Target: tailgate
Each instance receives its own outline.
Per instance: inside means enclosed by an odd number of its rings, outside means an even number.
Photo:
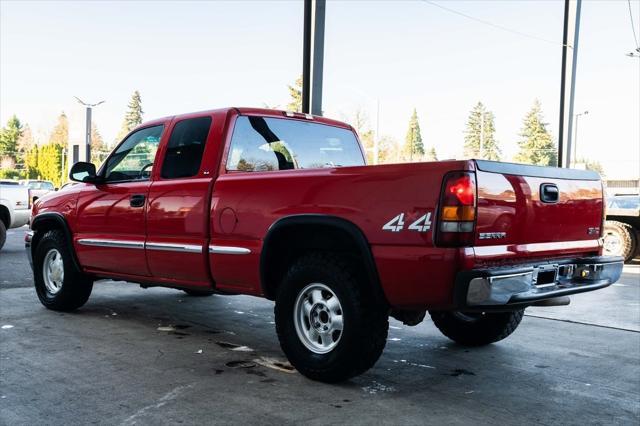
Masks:
[[[477,173],[478,202],[475,246],[508,245],[530,245],[536,243],[557,243],[539,246],[540,251],[562,251],[569,248],[582,248],[582,251],[597,251],[603,216],[603,194],[600,176],[594,171],[566,169],[476,160]],[[530,251],[519,249],[515,251]]]

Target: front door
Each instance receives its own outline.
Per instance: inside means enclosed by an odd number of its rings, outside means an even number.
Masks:
[[[97,185],[88,184],[81,192],[78,201],[76,229],[74,235],[74,242],[77,254],[81,264],[93,272],[116,276],[121,275],[149,276],[145,255],[146,214],[151,174],[165,124],[159,124],[138,130],[130,134],[118,147],[107,160],[100,173],[105,179],[104,183]]]

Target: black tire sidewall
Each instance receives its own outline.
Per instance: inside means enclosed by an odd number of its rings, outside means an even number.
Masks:
[[[388,326],[386,316],[372,315],[376,307],[370,302],[367,293],[362,290],[354,273],[345,265],[338,267],[330,262],[324,264],[317,259],[308,257],[298,262],[289,272],[281,284],[276,302],[276,326],[282,349],[289,360],[300,372],[310,378],[327,382],[337,382],[361,373],[372,365],[379,357],[386,341],[386,333]],[[330,352],[322,354],[315,353],[306,347],[296,332],[294,317],[294,308],[297,297],[306,286],[313,283],[320,283],[330,288],[340,302],[343,318],[343,330],[338,344]],[[377,333],[384,333],[384,340],[381,348],[376,347],[372,348],[371,339]],[[374,324],[366,324],[367,318],[382,318]]]
[[[0,221],[0,249],[2,249],[6,241],[7,231],[7,229],[4,223],[5,222]]]
[[[64,236],[61,231],[53,230],[55,231],[48,231],[39,241],[34,252],[34,281],[37,294],[39,299],[44,306],[51,309],[60,310],[72,310],[80,306],[85,303],[92,289],[92,281],[88,279],[76,270],[71,254],[66,244]],[[64,272],[64,277],[62,287],[56,294],[51,294],[47,289],[44,281],[43,272],[43,266],[44,260],[48,252],[55,248],[62,256]]]

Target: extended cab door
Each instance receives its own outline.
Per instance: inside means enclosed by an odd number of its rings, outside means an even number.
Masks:
[[[100,172],[105,179],[105,183],[96,185],[86,185],[79,195],[74,240],[76,250],[80,263],[86,268],[95,272],[105,272],[112,276],[123,275],[148,276],[149,272],[145,257],[145,216],[150,178],[166,122],[160,122],[133,132],[118,146],[106,161]]]
[[[149,209],[147,215],[147,232],[146,255],[151,274],[158,282],[173,283],[193,287],[212,288],[205,252],[208,246],[209,231],[208,220],[210,193],[217,170],[219,135],[225,122],[214,114],[195,114],[190,116],[176,119],[172,125],[168,142],[163,148],[161,154],[162,159],[150,188],[149,197]]]

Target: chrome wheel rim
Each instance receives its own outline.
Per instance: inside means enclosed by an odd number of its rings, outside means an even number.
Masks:
[[[53,295],[58,293],[62,288],[64,277],[64,268],[62,256],[57,249],[50,249],[45,256],[43,264],[43,279],[48,292]]]
[[[343,333],[343,311],[339,300],[335,293],[326,285],[319,283],[308,284],[298,295],[294,305],[294,323],[298,337],[305,347],[314,353],[321,354],[330,352],[338,345]]]
[[[613,255],[621,255],[622,249],[621,250],[622,245],[622,241],[619,235],[615,233],[608,233],[604,235],[603,248],[606,254]]]

